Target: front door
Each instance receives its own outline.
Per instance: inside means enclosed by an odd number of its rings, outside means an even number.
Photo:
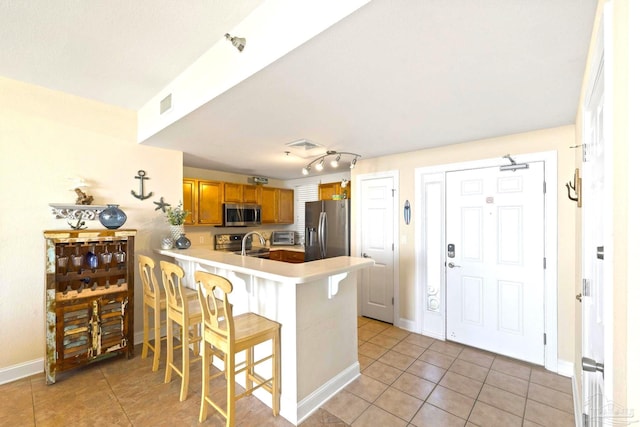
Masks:
[[[393,297],[394,293],[394,194],[394,177],[388,176],[366,179],[361,180],[360,202],[361,248],[363,257],[369,257],[376,261],[374,265],[366,269],[362,270],[360,295],[361,301],[361,315],[390,323],[394,321]]]
[[[502,171],[497,167],[448,172],[446,178],[446,253],[447,306],[446,335],[448,339],[537,364],[544,364],[544,162],[531,162],[527,169]]]
[[[587,416],[587,425],[601,425],[604,405],[606,403],[603,366],[605,359],[605,329],[604,325],[605,315],[604,305],[606,300],[603,286],[605,279],[605,230],[608,226],[604,217],[604,210],[606,202],[605,191],[605,142],[603,61],[595,67],[593,82],[584,110],[582,203],[582,234],[583,238],[582,255],[583,282],[582,297],[582,314],[583,398],[584,412]],[[613,368],[607,365],[609,376]]]

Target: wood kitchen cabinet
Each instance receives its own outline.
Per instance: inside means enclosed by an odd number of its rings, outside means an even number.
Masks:
[[[56,383],[56,374],[118,355],[133,356],[134,270],[134,242],[136,230],[85,230],[56,230],[44,232],[46,244],[46,287],[45,300],[46,346],[45,371],[47,384]]]
[[[183,192],[184,208],[192,213],[188,216],[184,225],[222,225],[223,219],[222,205],[224,198],[225,183],[219,181],[197,180],[198,179],[185,178],[183,181]]]
[[[262,187],[262,199],[261,203],[262,209],[262,223],[291,224],[294,222],[294,214],[293,210],[294,196],[293,190],[289,189],[284,189],[269,187]]]
[[[318,194],[319,200],[332,200],[334,195],[340,195],[344,198],[350,199],[350,181],[345,188],[342,189],[341,182],[334,182],[332,183],[326,183],[318,185]],[[346,197],[343,196],[346,195]]]
[[[304,252],[297,251],[283,250],[272,250],[270,253],[270,259],[280,261],[292,263],[300,263],[304,262]]]
[[[260,204],[260,187],[253,185],[249,185],[234,183],[224,183],[224,203],[251,203]]]

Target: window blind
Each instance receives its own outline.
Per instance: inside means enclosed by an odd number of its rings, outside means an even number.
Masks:
[[[318,201],[318,183],[310,183],[296,186],[295,189],[295,206],[294,210],[295,218],[295,225],[296,241],[298,241],[302,244],[304,243],[305,229],[305,203],[308,201]]]

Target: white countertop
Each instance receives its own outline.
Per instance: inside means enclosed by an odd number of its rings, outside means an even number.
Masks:
[[[155,249],[156,253],[174,258],[178,260],[193,261],[204,265],[231,270],[232,271],[266,279],[282,282],[304,283],[309,282],[325,277],[356,270],[374,264],[373,260],[369,258],[343,256],[314,261],[295,264],[255,257],[238,255],[226,252],[216,251],[204,246],[197,246],[187,249],[171,249],[167,250]],[[297,246],[281,246],[271,247],[275,250],[294,250],[292,248],[301,248]]]

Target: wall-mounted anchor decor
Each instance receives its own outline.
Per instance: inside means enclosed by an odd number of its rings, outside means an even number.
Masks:
[[[144,175],[147,173],[143,170],[139,170],[138,172],[138,176],[134,177],[135,179],[139,179],[140,181],[140,194],[136,194],[133,189],[132,191],[131,189],[131,194],[135,197],[141,200],[145,200],[153,195],[153,192],[148,193],[150,194],[144,195],[144,180],[150,179]]]
[[[155,202],[156,201],[152,202],[158,206],[154,209],[157,210],[162,210],[163,213],[166,213],[166,208],[171,206],[171,204],[165,202],[163,197],[161,197],[160,200],[161,201]]]
[[[568,198],[573,201],[577,202],[577,207],[582,207],[582,180],[580,176],[580,170],[576,168],[574,175],[573,182],[567,182],[565,185],[567,189],[568,194]],[[575,196],[572,196],[571,192],[573,190]]]

